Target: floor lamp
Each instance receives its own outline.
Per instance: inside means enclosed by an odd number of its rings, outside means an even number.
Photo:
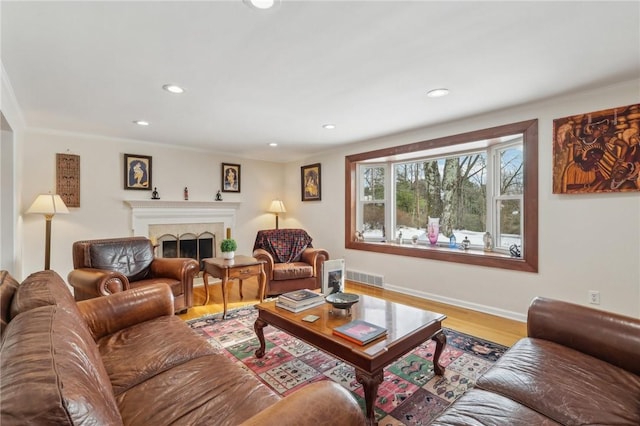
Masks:
[[[275,229],[279,229],[278,222],[279,219],[278,214],[281,213],[285,213],[286,211],[285,207],[282,201],[280,200],[273,200],[268,211],[271,213],[275,213],[275,222],[276,224]]]
[[[60,196],[56,194],[40,194],[35,200],[26,213],[33,214],[44,214],[46,223],[45,240],[45,270],[49,270],[50,268],[51,227],[51,223],[52,219],[55,214],[68,214],[69,212],[65,204]]]

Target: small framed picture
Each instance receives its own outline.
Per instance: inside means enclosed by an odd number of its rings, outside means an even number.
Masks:
[[[124,189],[133,190],[152,190],[152,157],[150,156],[131,154],[124,154]]]
[[[314,164],[301,167],[301,189],[302,201],[317,201],[321,200],[321,164],[319,163]]]
[[[241,164],[236,164],[222,163],[221,171],[222,175],[222,192],[230,192],[241,193]]]
[[[323,265],[321,291],[325,296],[333,293],[344,292],[345,284],[345,259],[332,259],[324,262]]]

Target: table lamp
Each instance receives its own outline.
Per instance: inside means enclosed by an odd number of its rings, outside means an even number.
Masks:
[[[69,212],[61,197],[58,194],[39,194],[35,200],[26,212],[29,214],[44,214],[46,222],[45,241],[45,270],[50,270],[50,257],[51,235],[51,223],[52,219],[55,214],[68,214]]]
[[[275,222],[276,224],[275,229],[278,229],[278,221],[279,219],[278,214],[281,213],[285,213],[286,211],[285,207],[282,201],[280,200],[273,200],[268,211],[268,212],[275,213]]]

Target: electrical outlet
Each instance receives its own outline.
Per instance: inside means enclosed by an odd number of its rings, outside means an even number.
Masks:
[[[591,290],[588,293],[589,300],[588,298],[588,300],[590,304],[600,305],[600,293],[599,291]]]

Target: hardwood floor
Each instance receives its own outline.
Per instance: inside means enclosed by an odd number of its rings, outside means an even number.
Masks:
[[[384,289],[377,288],[347,281],[345,291],[358,294],[365,294],[420,308],[445,314],[448,318],[442,323],[445,327],[504,345],[510,346],[526,335],[526,324],[496,316],[403,294]],[[221,292],[219,281],[209,286],[210,300],[206,306],[201,306],[205,299],[204,287],[194,287],[194,298],[195,306],[179,317],[185,320],[194,319],[202,316],[222,312],[223,308]],[[229,291],[228,310],[254,304],[258,302],[256,278],[244,281],[243,290],[244,299],[240,299],[237,281],[233,281]]]

